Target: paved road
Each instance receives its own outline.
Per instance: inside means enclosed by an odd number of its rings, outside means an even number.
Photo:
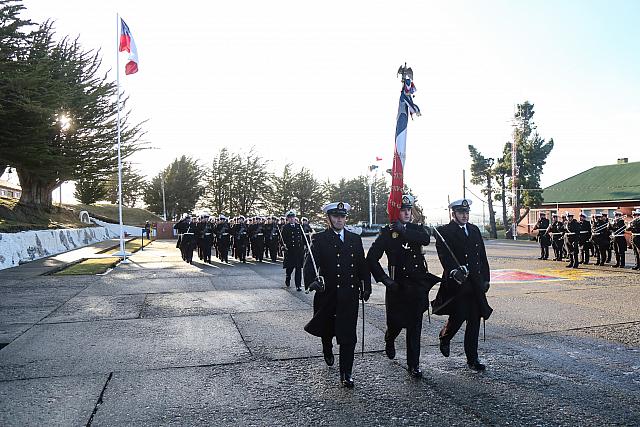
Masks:
[[[301,328],[311,315],[311,295],[284,288],[281,264],[186,265],[171,242],[158,241],[107,275],[94,277],[0,278],[0,410],[0,425],[483,425],[506,424],[537,425],[640,425],[640,274],[596,267],[568,271],[562,263],[538,261],[536,247],[527,243],[487,242],[494,279],[489,295],[494,312],[479,351],[489,370],[479,374],[466,369],[460,333],[447,360],[438,353],[436,336],[444,318],[425,319],[421,363],[426,377],[421,381],[410,380],[405,369],[404,338],[398,338],[398,359],[390,361],[383,355],[384,289],[377,284],[366,310],[366,353],[355,358],[355,390],[339,388],[337,367],[324,366],[319,340],[306,334]],[[441,272],[432,246],[426,254],[433,273]]]

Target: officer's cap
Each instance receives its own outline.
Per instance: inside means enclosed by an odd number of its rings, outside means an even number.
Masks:
[[[308,221],[308,218],[304,217],[302,217],[301,220],[304,221]]]
[[[568,217],[574,217],[574,214],[571,212],[567,211],[566,213],[565,211],[565,215],[568,219]]]
[[[640,209],[636,208],[633,212],[632,210],[632,214],[633,216],[640,215]]]
[[[296,215],[296,211],[292,209],[290,210],[286,213],[286,217],[288,218],[291,217],[295,217]]]
[[[552,216],[553,217],[557,218],[558,216],[558,214],[557,213],[553,213]]]
[[[408,194],[406,194],[402,196],[401,205],[401,209],[403,209],[412,208],[414,204],[414,200],[415,200],[413,196]]]
[[[540,216],[546,216],[546,213],[544,212],[540,212]]]
[[[582,217],[586,218],[586,214],[584,212],[580,212],[579,216]]]
[[[598,217],[602,217],[602,213],[599,213],[599,212],[595,214],[596,219]]]
[[[602,215],[603,216],[608,216],[608,213],[607,212],[603,212]]]
[[[272,215],[271,218],[273,220],[278,220],[278,217],[274,215]]]
[[[450,203],[448,207],[454,211],[469,212],[470,210],[470,206],[473,202],[469,199],[463,198]]]
[[[227,218],[224,214],[220,214],[219,217],[220,220],[226,220]]]
[[[615,211],[614,214],[616,216],[622,216],[622,212],[618,211]]]
[[[243,219],[241,220],[245,220],[245,217],[242,215],[241,215],[237,217],[238,220]]]
[[[346,216],[348,212],[351,208],[350,204],[345,202],[334,202],[326,204],[322,208],[323,212],[329,215],[344,215]]]

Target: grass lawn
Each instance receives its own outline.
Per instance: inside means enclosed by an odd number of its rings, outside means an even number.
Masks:
[[[92,275],[103,274],[117,265],[120,261],[120,257],[112,256],[114,257],[102,258],[94,258],[86,259],[78,263],[72,265],[54,273],[54,275],[60,276],[71,275]],[[129,241],[125,242],[125,252],[135,253],[142,248],[142,242],[140,238],[136,238]],[[118,246],[104,251],[105,254],[113,255],[120,251]],[[146,239],[144,241],[144,247],[148,246],[153,240],[150,241]]]
[[[101,204],[100,203],[93,205],[74,204],[72,205],[62,205],[65,207],[73,210],[79,214],[80,211],[86,210],[92,216],[98,219],[104,220],[108,222],[117,223],[119,222],[118,206],[110,204]],[[160,222],[164,220],[162,218],[144,209],[123,207],[123,223],[128,225],[139,226],[143,226],[145,221],[156,222]]]

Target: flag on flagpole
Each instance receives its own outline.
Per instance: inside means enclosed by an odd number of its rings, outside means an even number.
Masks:
[[[125,67],[125,74],[128,75],[136,73],[138,70],[138,63],[139,63],[137,50],[134,39],[128,26],[122,18],[121,21],[121,26],[119,48],[119,52],[127,51],[129,53],[128,57],[128,61]]]
[[[403,87],[401,91],[398,110],[395,137],[395,145],[392,169],[392,182],[387,207],[390,222],[398,221],[404,186],[403,177],[406,155],[406,140],[408,120],[409,114],[413,114],[420,115],[420,110],[418,106],[413,103],[412,97],[416,90],[412,81],[413,73],[411,68],[407,68],[405,63],[405,66],[399,69],[398,74],[402,73],[402,79]]]

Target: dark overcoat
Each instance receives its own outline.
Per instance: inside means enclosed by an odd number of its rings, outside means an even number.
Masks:
[[[441,279],[428,272],[427,264],[421,247],[430,244],[430,235],[422,225],[407,223],[403,232],[392,230],[388,225],[383,228],[369,250],[366,259],[372,275],[377,282],[381,282],[387,277],[392,277],[399,285],[398,289],[394,291],[387,289],[385,298],[387,326],[397,328],[405,328],[413,326],[429,307],[428,291]],[[385,273],[379,261],[383,254],[387,256],[388,266],[390,267],[389,274]]]
[[[283,240],[286,250],[283,262],[283,268],[291,268],[302,267],[304,259],[304,239],[301,227],[298,223],[288,224],[288,223],[283,226],[281,231]]]
[[[453,313],[455,304],[463,303],[464,298],[456,298],[463,294],[471,294],[479,306],[481,317],[488,319],[493,309],[488,304],[484,288],[484,282],[490,282],[490,271],[483,239],[478,227],[468,222],[466,226],[470,236],[467,236],[462,228],[453,220],[448,224],[438,227],[438,230],[455,256],[455,260],[440,237],[436,235],[436,249],[443,268],[442,281],[436,297],[432,302],[433,313],[439,315],[449,315]],[[450,272],[458,267],[456,260],[462,265],[466,265],[469,271],[469,276],[462,284],[458,284],[454,279],[450,278]]]
[[[368,267],[366,262],[361,237],[344,229],[344,243],[333,230],[328,229],[313,236],[311,253],[315,260],[320,275],[325,279],[325,292],[315,292],[313,304],[314,315],[304,328],[308,333],[318,337],[329,336],[336,336],[338,344],[356,343],[356,333],[359,295],[362,281],[370,287],[371,279]],[[304,262],[304,282],[306,287],[315,280],[316,274],[309,254]]]

